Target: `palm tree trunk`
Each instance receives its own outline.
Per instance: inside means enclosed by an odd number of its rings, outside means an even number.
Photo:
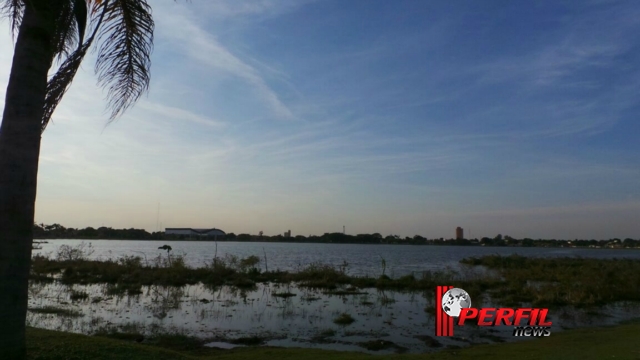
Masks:
[[[6,94],[5,104],[0,131],[0,359],[20,359],[26,357],[25,342],[25,324],[27,308],[31,251],[41,133],[41,121],[46,88],[48,71],[51,66],[53,57],[50,45],[50,27],[44,26],[43,11],[37,12],[31,4],[40,3],[36,1],[27,4],[16,42],[11,72]]]

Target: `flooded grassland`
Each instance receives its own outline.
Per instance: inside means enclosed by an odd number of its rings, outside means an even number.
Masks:
[[[348,276],[346,267],[312,264],[295,271],[268,271],[260,265],[262,261],[258,256],[216,258],[206,267],[190,268],[180,256],[160,255],[151,262],[132,257],[109,260],[87,260],[83,253],[67,248],[64,256],[35,257],[29,291],[28,325],[41,328],[117,337],[140,342],[151,342],[162,336],[178,336],[189,339],[198,345],[222,347],[262,345],[308,347],[377,353],[410,352],[417,353],[470,344],[521,340],[512,336],[513,327],[505,326],[491,328],[469,325],[455,328],[455,337],[435,337],[435,286],[446,284],[464,288],[471,296],[474,307],[524,306],[549,307],[553,332],[575,327],[612,324],[640,315],[640,262],[633,260],[561,258],[557,259],[534,259],[517,256],[490,256],[463,260],[458,268],[427,272],[395,278],[387,276],[382,265],[378,277]]]

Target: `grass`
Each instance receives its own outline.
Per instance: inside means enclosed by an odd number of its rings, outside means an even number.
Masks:
[[[407,351],[407,348],[398,345],[390,341],[379,339],[377,340],[373,340],[365,342],[359,343],[359,346],[371,351],[378,351],[390,349],[394,349],[398,353],[402,353]]]
[[[373,360],[390,359],[423,359],[427,360],[458,359],[462,360],[469,359],[579,359],[583,360],[611,358],[620,359],[640,359],[640,347],[637,343],[637,338],[640,333],[640,323],[632,323],[611,327],[579,329],[553,334],[549,337],[520,342],[474,346],[462,349],[450,349],[431,354],[378,355],[374,356],[360,353],[329,351],[313,349],[256,347],[222,351],[214,349],[196,352],[187,352],[161,348],[151,345],[140,344],[121,340],[28,328],[27,333],[28,359],[115,359],[131,359],[135,360],[158,359],[206,359],[229,360],[250,360],[267,358],[282,359],[318,360],[365,359]]]
[[[115,339],[129,341],[141,342],[145,340],[144,335],[136,332],[99,332],[94,334],[94,336],[98,336],[103,337]]]
[[[492,289],[491,294],[493,299],[506,306],[529,302],[536,307],[549,307],[574,306],[578,307],[597,306],[619,301],[640,301],[640,261],[629,259],[546,258],[533,258],[515,255],[509,256],[490,255],[479,258],[462,259],[461,263],[473,266],[482,266],[497,272],[503,280],[492,287],[485,283],[487,289]]]
[[[314,263],[294,272],[280,271],[262,271],[253,266],[256,261],[255,257],[240,259],[233,257],[226,259],[217,259],[206,267],[192,268],[186,266],[183,258],[176,258],[170,262],[163,258],[145,264],[140,257],[127,257],[117,260],[93,260],[83,259],[65,260],[51,259],[41,256],[35,256],[32,260],[31,281],[51,281],[52,276],[58,276],[61,283],[69,285],[106,284],[110,285],[108,295],[138,294],[141,286],[157,285],[166,286],[181,286],[201,283],[210,287],[227,285],[239,288],[254,288],[256,283],[273,283],[286,284],[295,283],[300,287],[328,290],[332,295],[352,295],[365,294],[358,289],[371,288],[416,291],[422,291],[452,279],[449,274],[426,273],[422,278],[407,276],[395,279],[384,276],[379,278],[350,276],[339,268],[324,264]]]
[[[526,303],[536,307],[558,308],[568,305],[579,307],[599,306],[620,301],[640,301],[640,261],[569,258],[530,258],[514,256],[490,256],[465,259],[460,262],[468,267],[459,273],[450,271],[424,272],[418,276],[410,275],[394,279],[384,275],[376,278],[349,276],[342,269],[322,264],[312,264],[295,272],[273,271],[263,272],[256,268],[257,257],[244,259],[232,258],[218,259],[208,266],[200,268],[188,268],[180,256],[166,262],[166,257],[147,263],[136,257],[129,257],[118,260],[97,261],[80,258],[69,260],[54,260],[35,256],[32,265],[32,281],[50,282],[54,275],[64,284],[106,284],[108,295],[137,294],[143,286],[153,285],[176,286],[200,283],[213,287],[227,285],[248,289],[257,283],[296,284],[301,287],[320,288],[326,293],[345,295],[357,295],[362,288],[379,288],[383,294],[379,301],[384,304],[394,302],[381,290],[390,289],[404,291],[432,291],[436,285],[451,284],[466,290],[475,301],[487,294],[496,302],[504,306],[519,306]],[[250,359],[266,357],[297,359],[357,359],[371,356],[354,353],[331,352],[308,349],[286,349],[260,348],[225,351],[203,348],[202,340],[171,335],[166,338],[143,337],[135,332],[123,334],[105,334],[101,337],[88,337],[30,329],[28,333],[36,337],[38,344],[30,343],[34,359],[136,358],[189,358]],[[640,359],[640,347],[633,342],[640,334],[640,324],[634,323],[611,328],[572,330],[554,334],[548,338],[496,345],[476,346],[466,349],[448,349],[433,355],[404,355],[400,357],[429,359],[502,358],[522,357],[559,359],[572,358],[597,359],[614,354],[617,358]],[[79,311],[44,306],[29,311],[66,316],[83,316]],[[342,314],[333,322],[346,326],[355,321],[349,314]],[[418,337],[431,347],[443,346],[434,337]],[[492,274],[477,272],[478,266],[489,269]],[[391,346],[383,341],[365,346]],[[76,293],[77,300],[86,300],[85,293]],[[68,354],[57,350],[56,346],[69,350]],[[312,295],[308,295],[302,299],[317,300]],[[91,347],[96,347],[97,354],[90,353]],[[433,311],[433,306],[426,306],[425,311]],[[364,299],[362,305],[370,305]],[[255,340],[247,339],[249,345]]]
[[[287,292],[273,292],[272,295],[274,297],[287,298],[291,297],[295,297],[296,295],[295,293]]]
[[[70,299],[73,301],[85,300],[89,298],[89,296],[87,292],[81,291],[72,290],[70,294]]]
[[[349,325],[356,321],[355,320],[352,316],[346,313],[341,313],[337,318],[333,320],[334,323],[340,325]]]
[[[425,271],[417,276],[409,275],[397,278],[391,278],[385,275],[379,277],[349,276],[341,268],[315,263],[294,272],[280,271],[262,271],[256,267],[260,259],[254,256],[243,259],[232,257],[217,259],[206,267],[192,268],[185,265],[184,258],[177,257],[168,262],[165,256],[144,264],[140,257],[127,257],[117,260],[102,261],[82,259],[58,260],[37,256],[33,258],[31,281],[50,281],[52,276],[59,276],[59,281],[65,284],[107,284],[107,295],[139,295],[142,286],[156,285],[165,286],[180,286],[201,283],[210,288],[226,285],[241,289],[251,289],[258,283],[293,284],[305,288],[324,289],[324,294],[339,295],[355,295],[366,294],[360,289],[375,288],[380,290],[413,291],[433,291],[436,285],[451,284],[464,289],[475,299],[480,300],[487,294],[500,305],[513,307],[529,304],[535,307],[558,308],[564,306],[586,307],[603,305],[623,301],[640,301],[640,261],[628,259],[530,258],[516,255],[508,256],[495,255],[460,260],[465,267],[460,271]],[[289,292],[273,294],[282,297],[290,296]],[[392,299],[384,298],[383,305],[393,303]],[[491,272],[481,271],[481,266]],[[77,294],[79,300],[85,294]]]
[[[83,313],[79,311],[75,310],[62,308],[53,306],[46,306],[42,307],[34,308],[29,308],[28,311],[33,313],[46,314],[51,314],[66,317],[82,317]]]
[[[350,287],[342,290],[332,290],[323,292],[323,294],[328,295],[344,296],[349,295],[366,295],[369,293],[361,291],[354,287]]]
[[[337,340],[331,338],[336,334],[332,334],[328,332],[324,331],[323,331],[311,337],[311,341],[316,344],[320,344],[335,343],[336,341]]]
[[[243,345],[250,346],[255,346],[260,345],[264,343],[266,339],[258,336],[253,335],[255,336],[243,337],[239,338],[228,341],[233,344]]]
[[[106,291],[106,295],[135,295],[142,294],[141,284],[137,283],[121,282],[122,283],[109,284]]]
[[[423,341],[427,346],[435,348],[442,347],[443,345],[436,338],[426,335],[416,335],[415,338]]]
[[[327,329],[320,331],[318,334],[319,337],[325,337],[323,338],[329,337],[336,336],[336,331],[332,329]]]

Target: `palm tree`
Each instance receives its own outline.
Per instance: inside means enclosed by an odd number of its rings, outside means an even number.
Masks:
[[[0,134],[0,359],[25,358],[25,324],[37,177],[41,135],[48,123],[52,114],[70,85],[84,57],[95,42],[97,47],[97,60],[95,66],[99,85],[107,89],[107,103],[111,113],[110,122],[135,103],[148,88],[154,25],[148,0],[0,0],[1,14],[9,19],[15,39],[14,56],[6,96]],[[55,73],[50,74],[53,64],[57,65]]]

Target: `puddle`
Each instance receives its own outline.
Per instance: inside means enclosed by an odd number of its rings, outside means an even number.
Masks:
[[[228,350],[226,349],[232,349],[240,347],[246,347],[243,345],[239,345],[223,342],[212,342],[210,343],[204,344],[204,346],[209,347]]]

